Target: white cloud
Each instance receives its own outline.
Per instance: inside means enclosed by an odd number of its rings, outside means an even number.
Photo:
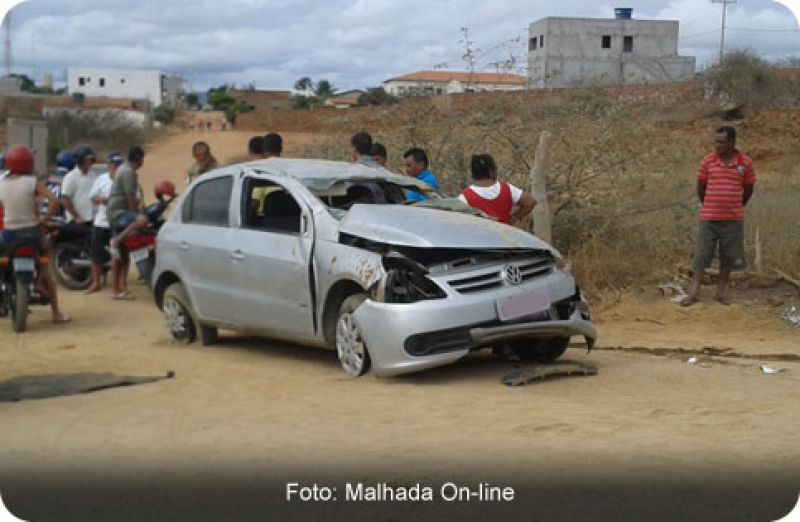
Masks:
[[[554,5],[526,0],[498,0],[478,3],[467,0],[443,0],[435,2],[420,0],[334,0],[324,3],[307,0],[193,0],[137,0],[29,0],[13,9],[12,34],[15,70],[37,77],[48,72],[61,79],[69,66],[152,68],[187,76],[193,89],[201,89],[231,81],[241,85],[255,82],[259,87],[290,88],[301,75],[328,79],[341,89],[374,86],[386,78],[444,63],[454,68],[464,68],[461,27],[468,27],[479,56],[479,67],[490,69],[490,64],[515,56],[522,66],[525,62],[525,37],[529,23],[546,16],[611,17],[615,4],[580,0],[561,0]],[[799,55],[798,44],[797,22],[786,7],[771,0],[742,0],[729,6],[726,40],[728,48],[748,48],[770,59]],[[676,19],[681,22],[680,54],[697,56],[699,63],[711,63],[719,51],[720,6],[708,0],[631,0],[635,18]]]

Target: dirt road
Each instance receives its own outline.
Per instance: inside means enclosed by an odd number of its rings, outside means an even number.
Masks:
[[[22,375],[87,371],[156,376],[174,369],[176,378],[155,383],[60,398],[0,404],[0,483],[37,487],[56,475],[69,482],[131,480],[147,491],[147,501],[169,505],[161,480],[174,476],[213,480],[224,475],[272,474],[284,481],[303,471],[347,474],[351,480],[417,481],[446,474],[471,477],[472,482],[504,480],[521,491],[535,479],[550,484],[582,483],[588,495],[607,500],[610,482],[640,487],[655,478],[689,486],[710,477],[735,477],[745,484],[724,504],[751,520],[736,502],[750,502],[742,491],[768,487],[770,479],[791,477],[800,488],[797,420],[800,416],[800,334],[771,315],[742,304],[726,307],[710,303],[683,310],[664,299],[645,303],[629,299],[599,314],[600,347],[589,355],[581,348],[569,348],[564,359],[597,366],[598,376],[561,379],[512,388],[500,385],[500,378],[514,368],[511,362],[480,354],[452,366],[394,379],[349,378],[341,371],[332,352],[226,334],[217,347],[183,346],[170,341],[147,288],[132,283],[136,301],[113,302],[106,293],[90,295],[62,291],[63,307],[74,321],[62,327],[48,323],[46,310],[34,308],[27,334],[13,335],[6,320],[0,322],[0,380]],[[169,171],[179,181],[190,158],[156,150],[147,157],[147,176]],[[224,159],[247,140],[228,131],[203,134]],[[263,491],[265,504],[283,503],[283,491]],[[769,376],[758,368],[765,363],[787,369]],[[704,515],[702,496],[694,499],[696,509],[677,513]],[[188,133],[174,138],[180,149],[196,138]],[[54,512],[69,505],[47,503]],[[699,364],[686,364],[690,355],[698,356]],[[98,508],[92,513],[101,518],[109,512]],[[90,502],[108,501],[97,493]]]

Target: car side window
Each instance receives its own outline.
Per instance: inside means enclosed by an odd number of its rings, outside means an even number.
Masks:
[[[282,186],[271,181],[256,179],[248,179],[243,190],[242,207],[242,228],[297,234],[301,232],[301,207],[290,193]]]
[[[189,223],[222,226],[228,227],[229,221],[229,209],[233,180],[231,175],[202,182],[196,185],[182,209],[182,222]]]

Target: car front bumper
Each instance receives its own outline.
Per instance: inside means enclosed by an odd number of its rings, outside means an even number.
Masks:
[[[597,333],[589,317],[585,303],[579,296],[568,317],[553,320],[540,318],[503,323],[499,321],[493,300],[465,300],[459,304],[448,299],[424,301],[410,304],[392,304],[366,300],[353,314],[370,354],[374,373],[379,376],[390,376],[418,371],[455,362],[473,350],[513,339],[584,336],[590,349],[597,339]]]

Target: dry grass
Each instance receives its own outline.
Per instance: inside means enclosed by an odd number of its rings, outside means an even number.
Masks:
[[[392,128],[366,128],[389,149],[389,169],[400,171],[402,152],[413,145],[425,148],[444,194],[455,195],[470,183],[469,160],[473,153],[490,153],[496,158],[501,178],[523,188],[530,188],[529,174],[541,130],[553,132],[548,183],[549,201],[554,213],[554,245],[570,259],[575,273],[584,288],[594,293],[671,279],[678,264],[691,262],[699,208],[695,191],[695,172],[702,157],[710,151],[715,128],[726,123],[720,117],[719,98],[709,99],[702,85],[690,87],[621,91],[597,89],[558,92],[548,96],[526,93],[499,95],[474,103],[448,103],[437,100],[414,100],[413,105],[402,104],[389,110]],[[800,224],[797,139],[800,121],[795,113],[768,114],[770,107],[737,124],[744,152],[755,151],[756,166],[769,165],[768,171],[758,171],[768,188],[759,187],[747,220],[747,250],[752,256],[755,225],[760,227],[767,265],[798,275],[795,265],[800,255]],[[347,160],[350,134],[343,132],[307,149],[306,156]]]

